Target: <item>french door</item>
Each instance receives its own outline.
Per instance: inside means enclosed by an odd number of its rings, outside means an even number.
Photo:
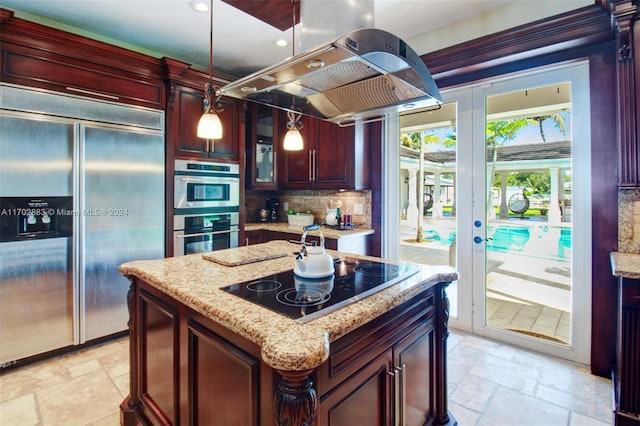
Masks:
[[[574,63],[522,75],[512,76],[443,92],[445,104],[442,108],[422,115],[422,125],[417,124],[418,117],[402,117],[400,133],[409,134],[419,129],[428,149],[425,155],[423,195],[431,208],[422,210],[425,245],[401,246],[400,259],[416,261],[418,255],[427,263],[447,262],[434,250],[448,248],[448,262],[458,269],[461,278],[448,289],[451,302],[450,326],[502,341],[584,363],[589,363],[591,291],[590,261],[590,145],[588,63]],[[411,202],[404,202],[402,218],[409,227],[416,212]],[[413,259],[402,258],[413,252]],[[404,190],[411,195],[415,188]],[[411,178],[415,170],[406,171]]]

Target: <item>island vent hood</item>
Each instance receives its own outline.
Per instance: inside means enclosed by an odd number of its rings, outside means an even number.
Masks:
[[[231,83],[221,88],[219,94],[257,102],[286,110],[290,110],[336,123],[343,126],[354,124],[359,121],[365,121],[399,115],[403,111],[440,104],[442,100],[436,84],[422,60],[405,42],[389,32],[372,28],[363,28],[351,31],[328,43],[323,44]]]

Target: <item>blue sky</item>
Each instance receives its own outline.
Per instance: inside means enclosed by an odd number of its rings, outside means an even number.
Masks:
[[[553,142],[571,139],[571,116],[569,112],[564,112],[560,114],[564,117],[567,131],[564,136],[554,125],[553,120],[544,120],[543,125],[547,142]],[[514,140],[509,142],[508,145],[521,144],[526,144],[543,143],[538,126],[534,124],[521,129]],[[454,127],[436,129],[427,131],[427,134],[433,133],[444,139],[454,131]],[[456,149],[454,148],[447,148],[439,144],[428,144],[426,148],[428,152],[434,152],[444,150]]]

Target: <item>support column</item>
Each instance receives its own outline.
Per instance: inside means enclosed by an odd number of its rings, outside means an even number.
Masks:
[[[454,173],[452,175],[453,200],[452,209],[452,217],[456,217],[457,201],[456,202],[457,196],[456,192],[457,185],[456,187],[457,175],[458,174]]]
[[[501,171],[500,173],[501,187],[500,192],[501,198],[499,210],[499,215],[500,219],[507,219],[509,216],[509,211],[507,203],[507,171]]]
[[[407,219],[408,224],[417,224],[419,215],[420,214],[417,203],[417,175],[418,167],[407,167],[409,180],[408,196]]]
[[[436,171],[434,173],[434,186],[433,197],[432,218],[441,218],[443,215],[441,198],[442,198],[440,181],[441,173]]]
[[[550,168],[550,203],[548,211],[548,224],[560,224],[562,219],[561,214],[559,207],[559,201],[560,185],[562,185],[561,179],[559,179],[560,172],[560,168]]]

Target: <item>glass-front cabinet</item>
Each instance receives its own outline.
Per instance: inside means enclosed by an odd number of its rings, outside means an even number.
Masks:
[[[276,161],[277,157],[277,141],[275,135],[277,135],[277,110],[273,108],[255,103],[250,106],[250,116],[251,130],[248,134],[251,139],[247,145],[249,161],[246,163],[251,166],[247,168],[247,186],[251,188],[272,189],[277,189]]]

